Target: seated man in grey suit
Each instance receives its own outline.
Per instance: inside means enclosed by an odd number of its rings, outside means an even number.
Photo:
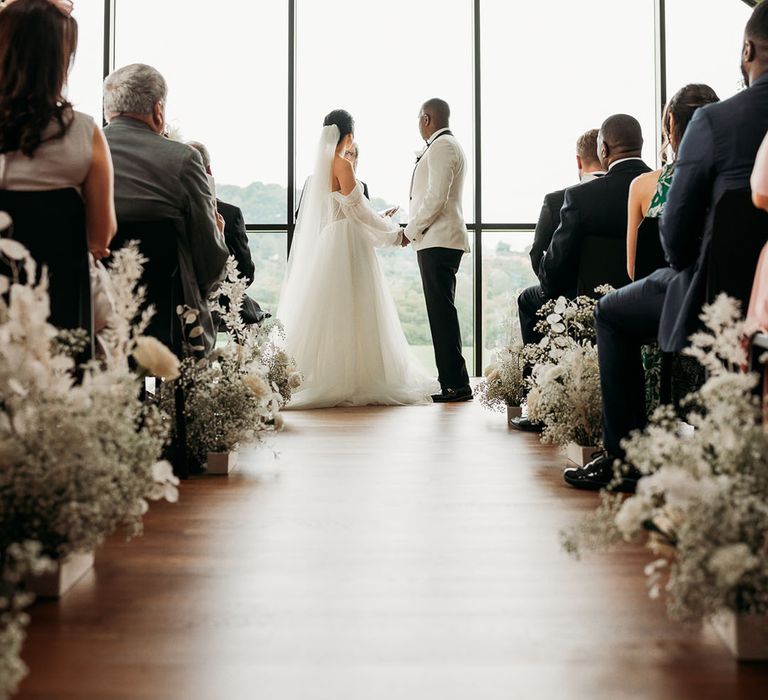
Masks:
[[[142,64],[131,64],[115,71],[106,78],[104,85],[104,110],[108,124],[105,134],[111,153],[115,175],[115,204],[119,231],[122,223],[171,221],[177,230],[178,258],[184,303],[200,312],[199,320],[204,332],[202,339],[207,351],[215,344],[215,333],[207,301],[208,295],[223,278],[228,251],[223,234],[224,221],[215,214],[213,195],[199,153],[186,145],[164,137],[167,85],[162,75],[152,67]]]
[[[560,212],[564,202],[566,188],[545,195],[544,200],[535,231],[530,257],[534,273],[538,276],[541,261],[551,242],[553,236],[561,221]],[[580,185],[605,175],[597,150],[597,143],[598,129],[592,129],[579,136],[576,145],[576,159]]]

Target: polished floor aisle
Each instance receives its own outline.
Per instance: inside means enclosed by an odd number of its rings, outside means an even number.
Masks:
[[[666,620],[662,604],[647,599],[642,571],[648,555],[638,547],[574,562],[559,549],[558,532],[594,504],[596,496],[566,488],[559,477],[565,459],[533,436],[507,431],[503,415],[486,413],[476,404],[391,408],[342,409],[287,413],[287,430],[273,442],[277,460],[267,448],[246,452],[241,470],[230,477],[198,478],[183,484],[179,504],[154,504],[145,520],[145,536],[128,543],[116,537],[98,552],[96,568],[63,601],[34,605],[25,658],[32,671],[18,696],[20,700],[346,700],[711,699],[768,697],[768,666],[736,664],[709,628],[691,631]]]

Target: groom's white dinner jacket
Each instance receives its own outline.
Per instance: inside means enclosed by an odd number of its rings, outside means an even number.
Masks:
[[[462,192],[466,169],[464,152],[453,135],[444,133],[448,129],[442,129],[434,133],[417,162],[413,175],[410,197],[410,220],[403,233],[411,242],[416,251],[437,247],[470,251],[468,237],[462,209]]]

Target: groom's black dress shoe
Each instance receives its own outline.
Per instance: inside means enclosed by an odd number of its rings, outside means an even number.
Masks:
[[[526,417],[517,417],[509,420],[509,425],[515,429],[527,432],[540,433],[543,431],[543,424],[532,421]]]
[[[473,399],[473,393],[471,387],[467,386],[459,389],[448,388],[441,391],[443,393],[432,395],[432,401],[436,403],[453,402],[459,402],[468,401]]]
[[[576,488],[595,491],[607,488],[612,492],[635,493],[637,483],[642,475],[636,468],[630,466],[628,470],[623,470],[618,474],[614,473],[614,464],[615,458],[605,453],[603,453],[583,467],[566,468],[563,473],[564,480],[570,485]]]

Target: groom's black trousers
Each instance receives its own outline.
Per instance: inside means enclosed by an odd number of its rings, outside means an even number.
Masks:
[[[463,254],[461,250],[436,247],[418,251],[417,256],[425,297],[439,380],[442,388],[462,389],[469,386],[469,379],[462,351],[462,343],[458,316],[455,304],[456,277]]]

